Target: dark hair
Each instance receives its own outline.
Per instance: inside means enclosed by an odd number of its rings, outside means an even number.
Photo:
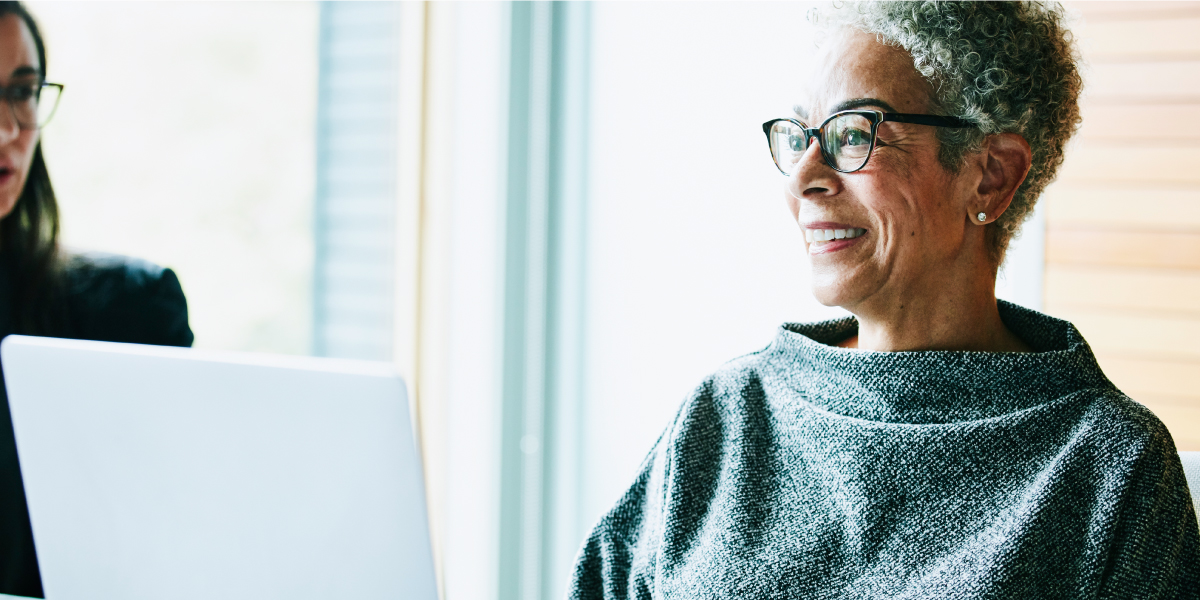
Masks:
[[[24,187],[11,212],[0,221],[0,254],[9,270],[13,302],[14,332],[46,336],[63,325],[66,318],[61,289],[63,285],[60,264],[58,207],[39,141],[35,147],[29,172]],[[47,69],[45,46],[35,20],[23,5],[16,1],[0,1],[0,17],[11,15],[20,17],[29,30],[35,44],[40,66],[40,75],[44,80]]]

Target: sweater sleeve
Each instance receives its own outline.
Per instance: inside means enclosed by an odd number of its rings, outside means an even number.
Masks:
[[[1200,600],[1200,531],[1182,466],[1173,441],[1162,425],[1155,422],[1149,442],[1137,456],[1122,500],[1099,598],[1185,599]]]
[[[655,556],[661,540],[663,504],[670,459],[668,450],[670,434],[670,428],[660,438],[644,461],[634,482],[617,503],[594,527],[577,557],[567,597],[574,600],[648,600],[654,587]]]

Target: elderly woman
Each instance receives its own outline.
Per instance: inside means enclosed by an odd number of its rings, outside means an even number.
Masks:
[[[652,450],[634,484],[595,528],[578,558],[570,594],[575,598],[1200,598],[1200,533],[1173,440],[1158,419],[1109,383],[1073,325],[996,299],[993,286],[1006,245],[1062,162],[1063,147],[1077,126],[1080,80],[1060,7],[1031,3],[905,2],[856,5],[837,11],[818,71],[794,116],[764,124],[776,164],[787,176],[786,199],[806,239],[816,298],[847,309],[854,317],[821,323],[785,325],[767,349],[732,361],[700,385]]]

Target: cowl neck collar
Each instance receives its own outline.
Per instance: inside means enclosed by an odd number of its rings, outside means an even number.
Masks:
[[[854,334],[859,326],[854,317],[807,324],[795,323],[782,325],[774,342],[764,352],[765,368],[803,399],[827,411],[852,418],[891,423],[936,424],[988,419],[1031,408],[1088,388],[1117,389],[1105,378],[1085,340],[1072,324],[1004,301],[998,301],[999,313],[1006,326],[1035,350],[1028,353],[1007,353],[963,351],[878,352],[839,348],[831,345]]]

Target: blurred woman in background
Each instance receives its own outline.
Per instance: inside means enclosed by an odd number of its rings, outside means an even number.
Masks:
[[[58,244],[59,220],[57,204],[40,145],[40,130],[53,114],[64,86],[46,81],[46,53],[36,22],[19,2],[0,2],[0,153],[0,337],[15,334],[189,347],[194,339],[188,324],[186,301],[175,273],[144,261],[113,255],[64,253]],[[5,389],[0,385],[0,556],[0,593],[42,598],[42,589]]]

